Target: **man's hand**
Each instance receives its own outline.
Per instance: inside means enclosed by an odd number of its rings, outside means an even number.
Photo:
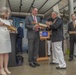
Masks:
[[[40,27],[40,29],[45,29],[42,27]]]
[[[54,24],[50,21],[51,22],[46,22],[47,25],[51,25]]]
[[[49,25],[51,23],[47,22],[46,21],[46,25]]]
[[[47,27],[49,28],[50,26],[50,22],[46,22]]]
[[[46,22],[46,24],[49,28],[50,26],[50,25],[54,24],[50,21],[51,22]]]
[[[34,29],[36,29],[40,28],[40,26],[36,24],[34,27]]]

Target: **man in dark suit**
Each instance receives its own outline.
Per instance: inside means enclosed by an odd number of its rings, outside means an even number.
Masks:
[[[66,63],[65,62],[63,53],[62,48],[63,32],[62,34],[63,23],[61,19],[61,18],[58,17],[58,13],[54,11],[53,13],[52,11],[52,19],[55,21],[51,22],[46,23],[48,24],[48,27],[50,27],[52,31],[52,37],[51,35],[52,43],[52,53],[53,57],[52,55],[53,59],[53,61],[49,64],[57,64],[58,62],[58,67],[55,68],[58,69],[65,69],[66,67]]]
[[[40,22],[40,18],[38,16],[37,18],[38,10],[38,9],[34,7],[32,9],[32,14],[31,15],[26,17],[26,26],[25,26],[28,30],[27,31],[28,45],[28,55],[29,65],[32,67],[40,66],[37,62],[38,53],[39,47],[39,28],[41,28],[37,25],[32,24],[32,22]]]
[[[70,52],[69,57],[69,61],[72,61],[73,60],[74,50],[74,44],[76,41],[76,34],[70,34]],[[71,16],[72,20],[68,25],[68,32],[71,31],[76,31],[76,22],[75,24],[76,18],[76,14],[72,14]]]
[[[24,23],[20,22],[20,26],[17,28],[18,34],[18,51],[19,53],[23,53],[22,48],[22,39],[24,36],[23,27],[22,29],[23,24]]]

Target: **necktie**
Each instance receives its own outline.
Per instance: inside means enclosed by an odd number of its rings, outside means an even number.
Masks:
[[[36,17],[34,15],[34,22],[36,22]]]
[[[73,23],[74,29],[76,26],[76,25],[74,21]]]
[[[36,17],[34,15],[34,22],[36,22]],[[39,29],[37,28],[35,29],[36,33]]]

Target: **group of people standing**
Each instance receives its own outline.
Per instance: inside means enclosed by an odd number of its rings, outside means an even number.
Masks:
[[[52,21],[48,22],[46,22],[47,28],[51,29],[52,33],[51,37],[52,45],[52,57],[53,59],[51,63],[49,64],[58,64],[58,68],[57,66],[56,69],[66,69],[66,63],[64,57],[63,48],[62,50],[63,46],[62,44],[63,38],[63,22],[61,18],[59,17],[57,12],[55,10],[54,13],[53,11],[51,15]],[[37,18],[38,10],[37,8],[32,8],[32,14],[31,15],[26,17],[26,28],[28,29],[27,33],[28,43],[28,57],[29,65],[32,67],[40,66],[41,65],[37,63],[38,52],[39,46],[39,38],[40,40],[39,35],[39,30],[42,29],[37,25],[33,25],[32,22],[40,22],[40,18],[38,16]],[[70,50],[69,57],[69,61],[72,61],[73,60],[74,50],[75,35],[76,36],[75,34],[71,34],[71,36],[69,33],[70,37]],[[76,14],[72,14],[72,20],[68,25],[68,32],[71,31],[76,31]],[[36,31],[37,29],[38,31]]]
[[[46,22],[48,29],[49,27],[52,31],[52,37],[51,35],[52,44],[52,51],[53,59],[52,63],[49,64],[58,64],[58,68],[57,66],[56,69],[65,69],[66,68],[66,64],[64,59],[63,50],[62,52],[62,47],[63,33],[62,34],[63,30],[62,32],[63,24],[63,23],[61,19],[61,18],[58,17],[58,13],[56,12],[52,12],[52,15],[51,16],[54,21],[53,23],[51,22]],[[27,33],[28,41],[28,52],[29,60],[28,58],[29,62],[29,65],[32,67],[41,66],[37,63],[37,59],[39,47],[39,30],[42,29],[37,25],[33,25],[32,22],[39,22],[40,24],[40,19],[38,16],[37,18],[38,10],[37,8],[32,8],[32,15],[31,16],[27,16],[26,19],[26,28],[28,29]],[[37,29],[38,31],[36,31]]]
[[[58,64],[58,68],[57,66],[56,69],[66,69],[66,63],[64,59],[64,56],[62,48],[63,32],[63,22],[61,18],[59,16],[58,18],[58,13],[54,11],[55,12],[52,12],[51,16],[53,20],[53,22],[49,21],[51,22],[46,22],[47,28],[51,29],[52,33],[51,37],[52,43],[52,55],[53,59],[51,63],[49,64]],[[35,7],[33,7],[31,13],[32,11],[32,14],[26,17],[26,24],[25,26],[27,30],[28,46],[28,56],[29,66],[34,67],[40,66],[39,62],[38,64],[37,61],[39,46],[39,41],[40,39],[39,34],[39,30],[42,28],[38,25],[31,24],[33,23],[31,22],[36,22],[40,23],[41,22],[40,17],[37,17],[38,11],[39,10]],[[4,7],[4,8],[1,9],[0,14],[0,74],[5,75],[10,74],[12,73],[8,70],[8,66],[9,54],[11,51],[10,33],[8,32],[10,32],[4,24],[11,26],[9,25],[11,25],[8,19],[10,15],[10,13],[9,9]],[[70,50],[69,59],[70,57],[69,61],[72,61],[73,60],[74,46],[75,34],[71,35],[70,36]],[[68,27],[68,31],[76,31],[76,15],[74,14],[73,13],[72,18],[73,21],[69,23]],[[23,33],[21,33],[22,34],[18,36],[20,37],[19,40],[19,45],[17,45],[21,47],[19,48],[22,48],[20,40],[21,42],[23,37],[24,37]],[[24,31],[22,30],[24,29],[20,29],[21,26],[22,28],[22,23],[20,23],[20,28],[19,26],[18,31],[20,33],[21,31],[20,30]],[[19,51],[22,52],[22,51],[23,50]]]

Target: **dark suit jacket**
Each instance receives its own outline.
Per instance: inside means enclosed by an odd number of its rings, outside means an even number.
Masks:
[[[35,38],[36,35],[40,36],[39,35],[39,31],[37,32],[34,30],[33,29],[34,25],[31,23],[34,22],[32,15],[29,16],[27,16],[26,19],[26,23],[25,27],[28,29],[27,32],[27,38]],[[41,18],[37,17],[37,22],[41,23],[40,22],[40,19]]]
[[[56,22],[52,25],[50,25],[50,27],[52,30],[52,37],[51,35],[52,42],[62,41],[63,39],[63,23],[61,18],[57,17],[56,20]]]
[[[68,32],[71,31],[76,31],[76,28],[74,28],[73,23],[74,22],[70,22],[68,25]],[[76,34],[70,34],[70,40],[75,40],[76,42]]]
[[[24,36],[23,28],[19,26],[17,29],[18,33],[18,37],[21,38],[25,37]]]

